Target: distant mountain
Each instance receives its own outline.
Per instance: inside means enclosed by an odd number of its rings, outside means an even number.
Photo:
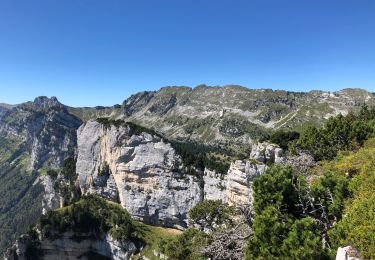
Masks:
[[[14,106],[10,105],[4,103],[0,103],[0,117],[7,111],[11,109],[11,108]]]
[[[259,138],[275,129],[300,130],[308,124],[320,125],[330,117],[340,113],[346,114],[350,111],[355,111],[364,104],[374,105],[374,94],[362,89],[345,89],[335,92],[316,91],[304,92],[296,92],[266,89],[250,89],[239,86],[212,87],[201,85],[194,88],[186,87],[165,87],[157,91],[149,91],[137,93],[125,100],[121,106],[89,108],[69,108],[70,112],[85,120],[101,117],[123,118],[153,129],[174,140],[194,140],[209,143],[223,143],[227,142],[243,144],[250,140]]]
[[[65,106],[58,102],[57,98],[38,97],[32,102],[28,102],[15,106],[0,106],[0,222],[0,251],[9,246],[12,241],[40,216],[41,212],[43,188],[37,180],[48,169],[61,167],[65,159],[74,156],[76,144],[76,130],[82,121],[73,115],[69,114]]]

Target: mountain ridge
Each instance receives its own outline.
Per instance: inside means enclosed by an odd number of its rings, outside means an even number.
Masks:
[[[308,125],[321,126],[329,117],[341,114],[345,115],[350,112],[355,112],[364,104],[375,105],[375,94],[363,89],[355,88],[346,88],[339,91],[330,91],[314,90],[307,92],[296,92],[283,90],[261,89],[252,89],[237,85],[211,86],[202,84],[193,88],[184,86],[167,86],[154,91],[144,91],[136,93],[124,100],[121,105],[88,107],[74,107],[62,105],[70,113],[85,121],[103,117],[115,119],[123,119],[153,129],[171,140],[204,142],[216,145],[230,142],[237,150],[239,145],[250,143],[265,137],[274,130],[286,130],[301,131]],[[31,102],[26,102],[16,106],[25,106]],[[46,97],[37,97],[45,102]],[[51,102],[59,102],[55,97]],[[0,110],[0,115],[5,112]]]
[[[275,88],[253,88],[234,84],[211,86],[204,84],[200,84],[194,87],[184,86],[163,86],[156,90],[143,90],[135,93],[124,99],[125,100],[131,96],[135,95],[139,93],[150,92],[157,92],[163,89],[173,89],[171,88],[188,89],[193,90],[197,88],[204,88],[202,87],[211,88],[227,88],[248,90],[261,91],[272,91],[277,92],[277,91],[306,94],[311,93],[331,93],[346,92],[350,91],[367,93],[374,94],[375,92],[370,91],[366,89],[358,87],[345,87],[339,90],[330,90],[312,89],[307,91],[303,91],[285,90],[281,88],[273,89]],[[97,108],[95,109],[111,108],[119,104],[118,103],[111,105],[104,105],[98,104],[94,106],[74,106],[65,104],[63,105],[69,108],[77,108],[88,109]],[[34,102],[30,100],[27,100],[22,102],[15,104],[0,102],[0,107],[5,108],[10,108],[29,102]],[[39,96],[35,96],[34,100],[39,97],[46,98],[49,96],[41,95]],[[56,96],[51,96],[51,98],[56,98],[60,102]]]

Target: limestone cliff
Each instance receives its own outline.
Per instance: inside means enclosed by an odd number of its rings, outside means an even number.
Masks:
[[[81,188],[83,193],[96,193],[106,198],[119,201],[124,208],[134,217],[147,223],[158,224],[172,227],[183,228],[187,226],[187,213],[200,199],[200,189],[198,183],[193,176],[183,174],[183,166],[181,160],[169,143],[164,142],[161,138],[147,133],[133,134],[131,127],[126,125],[118,126],[106,126],[94,121],[88,121],[78,129],[78,144],[77,173]]]
[[[212,199],[210,200],[220,199],[224,202],[230,205],[238,205],[236,206],[246,205],[251,207],[252,201],[252,184],[255,177],[264,173],[267,168],[266,163],[288,163],[282,149],[273,144],[265,143],[260,143],[253,146],[249,159],[245,160],[237,160],[231,163],[230,167],[226,175],[221,176],[212,171],[206,169],[204,175],[204,189],[205,199]]]
[[[249,205],[252,201],[252,184],[253,178],[263,173],[266,168],[265,162],[283,162],[282,150],[271,144],[265,144],[254,147],[253,151],[255,155],[248,160],[244,161],[239,160],[232,163],[227,174],[222,176],[213,171],[205,169],[202,177],[203,183],[194,176],[185,173],[181,157],[176,152],[171,145],[158,136],[143,132],[135,134],[131,127],[125,124],[119,125],[104,125],[95,121],[87,121],[78,130],[78,145],[77,172],[80,185],[83,193],[94,193],[111,200],[120,202],[123,207],[134,217],[148,223],[178,228],[186,228],[188,224],[188,213],[191,208],[202,199],[219,199],[231,205]]]

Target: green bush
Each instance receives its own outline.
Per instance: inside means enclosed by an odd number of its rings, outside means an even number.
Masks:
[[[288,150],[289,145],[294,141],[299,139],[300,135],[298,132],[294,131],[274,131],[269,137],[262,140],[260,141],[264,141],[267,140],[270,142],[278,145],[285,150]]]
[[[291,167],[287,167],[283,168],[279,166],[274,166],[269,168],[266,172],[254,180],[253,186],[254,194],[254,202],[253,206],[256,213],[261,212],[270,205],[274,206],[285,212],[293,214],[296,211],[295,206],[297,199],[298,195],[294,188],[293,183],[293,175]]]
[[[50,169],[48,171],[47,169],[47,173],[46,171],[47,175],[48,175],[53,179],[51,180],[55,180],[57,178],[58,174],[58,172],[56,170]]]
[[[329,233],[332,244],[335,248],[345,245],[350,245],[357,249],[364,259],[375,259],[375,204],[375,175],[374,171],[375,167],[375,160],[374,156],[375,152],[374,146],[368,148],[367,147],[354,154],[347,156],[341,163],[345,168],[349,167],[352,169],[345,169],[356,173],[355,174],[349,184],[350,192],[352,192],[352,198],[346,201],[342,219],[334,227]]]
[[[185,166],[191,166],[202,170],[205,168],[212,170],[216,170],[219,174],[226,174],[229,168],[230,164],[225,160],[211,156],[208,154],[218,152],[219,149],[208,145],[199,144],[194,142],[178,142],[174,141],[170,143],[172,146],[181,157]]]
[[[122,206],[111,203],[95,195],[90,195],[83,198],[77,202],[67,207],[53,211],[51,211],[41,217],[39,224],[43,235],[48,238],[53,238],[64,232],[71,230],[77,234],[84,233],[91,233],[99,237],[101,234],[108,233],[112,235],[115,240],[126,240],[134,238],[135,227],[128,212],[120,207]]]
[[[234,209],[231,207],[226,205],[220,200],[205,200],[200,202],[192,208],[190,209],[189,213],[189,217],[192,222],[196,224],[199,224],[211,226],[214,224],[218,225],[223,224],[226,222],[230,222]]]
[[[321,177],[311,183],[311,194],[316,202],[321,203],[325,208],[327,213],[328,219],[332,224],[341,218],[343,212],[345,200],[349,198],[351,194],[348,187],[349,183],[347,178],[343,175],[338,173],[329,172],[325,172]]]
[[[176,238],[169,240],[164,242],[162,246],[162,251],[165,255],[171,259],[182,260],[200,260],[206,259],[201,255],[200,250],[202,247],[203,249],[207,242],[207,235],[197,229],[189,228]]]
[[[352,150],[356,149],[363,145],[364,141],[373,136],[375,128],[375,108],[369,109],[364,105],[357,115],[350,113],[346,116],[339,115],[335,117],[331,117],[325,124],[323,127],[319,128],[310,126],[302,133],[300,137],[293,146],[293,150],[302,150],[310,152],[314,156],[315,160],[332,160],[337,155],[339,151]]]
[[[66,179],[72,184],[74,183],[77,178],[76,169],[76,162],[73,158],[69,158],[64,161],[64,164],[61,171],[62,176]]]
[[[246,254],[247,259],[272,259],[276,258],[285,259],[323,259],[327,257],[327,251],[323,249],[323,236],[326,231],[324,229],[325,225],[320,224],[326,220],[320,218],[321,210],[318,206],[314,205],[315,201],[319,202],[318,196],[325,200],[326,189],[319,189],[320,187],[331,188],[334,194],[337,190],[337,197],[345,195],[338,194],[343,191],[342,186],[348,187],[338,181],[334,182],[328,177],[322,180],[317,184],[315,193],[311,192],[307,192],[308,188],[307,183],[302,176],[294,176],[290,167],[273,166],[255,180],[253,185],[254,195],[254,204],[255,218],[252,225],[253,233],[249,239]],[[328,199],[325,206],[329,212],[332,208],[333,214],[336,214],[337,206],[333,206]],[[307,195],[316,196],[307,201]],[[311,210],[307,207],[312,207]],[[323,223],[329,225],[329,223]]]
[[[319,228],[315,220],[311,218],[307,217],[305,218],[295,220],[291,227],[289,229],[288,233],[282,243],[281,250],[284,256],[289,256],[290,259],[319,259],[328,258],[322,247],[322,245]]]

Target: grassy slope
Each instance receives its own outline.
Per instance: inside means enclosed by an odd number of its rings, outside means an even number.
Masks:
[[[160,245],[165,241],[173,238],[177,236],[182,233],[182,231],[175,229],[149,225],[138,221],[133,220],[135,226],[137,230],[137,237],[144,241],[145,245],[139,254],[132,257],[132,259],[141,259],[142,255],[152,260],[155,259],[160,259],[155,256],[153,252],[155,251],[160,253],[161,251]],[[111,201],[107,201],[108,203],[119,206],[118,204]]]
[[[140,222],[136,222],[137,227],[141,230],[140,237],[146,244],[142,251],[137,255],[132,258],[137,259],[143,256],[147,257],[149,259],[160,259],[157,257],[155,257],[153,251],[161,252],[160,245],[165,241],[173,238],[177,236],[183,232],[175,229],[159,227],[144,224]]]
[[[354,152],[347,152],[339,154],[335,160],[329,162],[325,162],[320,166],[314,169],[314,175],[320,175],[328,171],[347,176],[350,180],[349,187],[352,193],[352,197],[347,200],[345,204],[345,208],[343,218],[334,228],[331,232],[333,245],[336,247],[341,246],[351,245],[358,249],[364,259],[373,259],[375,256],[375,177],[375,138],[368,140],[362,148]]]

